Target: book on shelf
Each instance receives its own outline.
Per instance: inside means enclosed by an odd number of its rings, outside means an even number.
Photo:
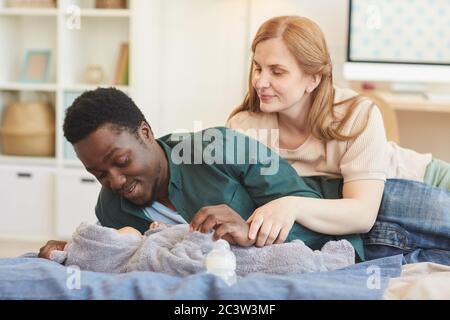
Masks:
[[[120,47],[120,49],[116,67],[116,70],[114,80],[114,84],[117,85],[128,85],[128,79],[129,57],[129,44],[127,43],[122,43]]]

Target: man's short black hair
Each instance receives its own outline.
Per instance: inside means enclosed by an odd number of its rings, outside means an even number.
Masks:
[[[79,96],[67,110],[63,126],[64,136],[70,143],[74,144],[85,138],[102,126],[106,124],[112,124],[119,132],[127,130],[135,134],[143,121],[147,122],[144,116],[133,100],[120,90],[113,88],[99,88],[95,90],[85,92]]]

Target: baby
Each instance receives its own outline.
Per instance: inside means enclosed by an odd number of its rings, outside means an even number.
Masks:
[[[84,270],[115,273],[135,271],[148,271],[161,272],[179,276],[184,276],[205,271],[205,257],[212,250],[214,243],[211,233],[190,232],[188,224],[169,226],[159,223],[152,223],[148,231],[143,236],[137,229],[126,227],[119,230],[83,223],[76,230],[71,239],[65,246],[63,251],[52,251],[50,259],[69,266],[75,265]],[[300,240],[295,240],[289,243],[277,244],[260,248],[252,247],[241,247],[232,245],[231,249],[236,257],[236,274],[241,277],[253,272],[262,272],[276,274],[299,273],[336,270],[354,264],[355,254],[352,246],[347,240],[331,241],[325,244],[321,250],[313,251]]]

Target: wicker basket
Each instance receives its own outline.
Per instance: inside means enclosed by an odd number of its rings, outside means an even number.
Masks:
[[[40,102],[32,103],[12,103],[6,108],[3,117],[3,123],[0,132],[1,136],[2,152],[7,155],[26,156],[33,156],[52,157],[55,153],[55,117],[53,108],[49,104]]]
[[[96,0],[96,8],[111,9],[125,9],[127,6],[126,1],[124,0]]]

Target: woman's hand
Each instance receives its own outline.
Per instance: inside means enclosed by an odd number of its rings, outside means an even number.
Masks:
[[[262,247],[267,245],[284,243],[296,219],[298,208],[295,201],[295,197],[290,197],[288,196],[274,200],[256,209],[247,221],[250,225],[248,237],[252,240],[256,240],[256,247]]]

